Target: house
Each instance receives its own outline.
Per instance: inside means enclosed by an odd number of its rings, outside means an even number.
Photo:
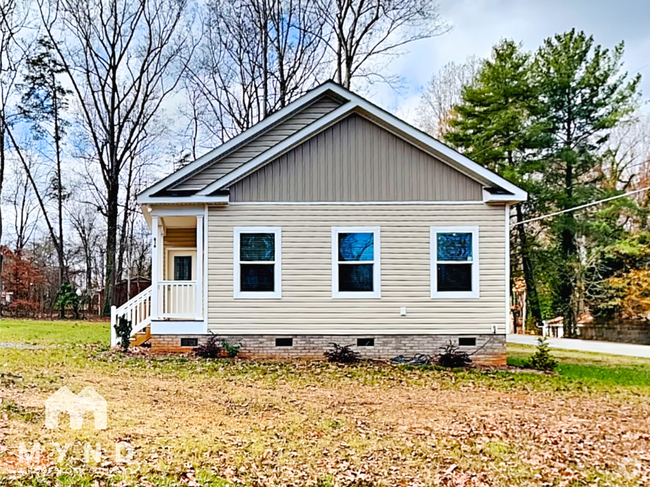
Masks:
[[[245,132],[151,186],[137,197],[152,231],[152,286],[113,312],[113,322],[123,315],[132,321],[136,341],[148,340],[154,350],[187,351],[216,333],[230,343],[242,344],[242,356],[321,358],[331,344],[352,345],[365,357],[390,358],[401,354],[434,353],[450,342],[463,348],[481,363],[504,363],[509,303],[509,241],[508,218],[510,205],[526,200],[526,192],[364,99],[330,81],[313,90]]]

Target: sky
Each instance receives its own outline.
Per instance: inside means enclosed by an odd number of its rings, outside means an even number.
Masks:
[[[626,46],[624,58],[625,68],[631,73],[640,71],[642,78],[641,88],[645,99],[650,99],[650,0],[439,0],[441,16],[453,27],[449,33],[412,44],[408,47],[409,51],[392,63],[392,67],[405,81],[404,88],[398,93],[386,86],[374,86],[366,95],[374,102],[411,122],[415,120],[417,103],[422,89],[430,78],[444,65],[452,61],[460,63],[470,56],[488,57],[493,45],[503,38],[508,38],[523,42],[524,48],[534,51],[546,37],[575,28],[593,35],[596,43],[606,47],[611,47],[623,40]],[[646,105],[644,111],[650,111]]]

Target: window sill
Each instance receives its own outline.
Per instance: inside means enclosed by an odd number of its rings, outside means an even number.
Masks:
[[[282,296],[280,292],[236,292],[233,297],[236,299],[280,299]]]
[[[381,293],[379,292],[332,292],[332,299],[381,299]]]
[[[431,299],[476,299],[480,298],[480,293],[477,291],[473,291],[469,292],[431,292]]]

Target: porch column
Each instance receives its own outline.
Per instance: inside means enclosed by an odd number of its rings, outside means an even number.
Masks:
[[[197,215],[196,218],[196,276],[196,297],[195,301],[196,305],[196,319],[199,320],[203,319],[203,265],[204,231],[203,215]]]
[[[152,288],[151,297],[151,319],[153,320],[158,319],[158,314],[159,310],[158,303],[158,287],[160,268],[160,251],[162,248],[162,243],[160,239],[159,222],[159,217],[152,215],[151,240],[151,284]]]

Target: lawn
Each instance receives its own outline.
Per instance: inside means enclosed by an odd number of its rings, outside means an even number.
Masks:
[[[509,369],[453,371],[372,363],[345,366],[323,363],[290,363],[203,359],[135,353],[123,354],[107,350],[108,326],[103,323],[0,321],[0,343],[32,344],[35,348],[0,348],[0,485],[149,486],[155,485],[250,486],[284,485],[307,486],[637,486],[650,484],[650,360],[554,351],[561,365],[557,374],[542,374],[516,368],[534,349],[518,346],[510,349]],[[108,429],[94,431],[92,421],[85,421],[82,430],[71,430],[66,416],[55,430],[45,429],[44,400],[64,385],[76,393],[90,385],[108,402]],[[126,463],[115,455],[116,444],[133,455]],[[40,455],[33,454],[36,441],[42,446]]]

